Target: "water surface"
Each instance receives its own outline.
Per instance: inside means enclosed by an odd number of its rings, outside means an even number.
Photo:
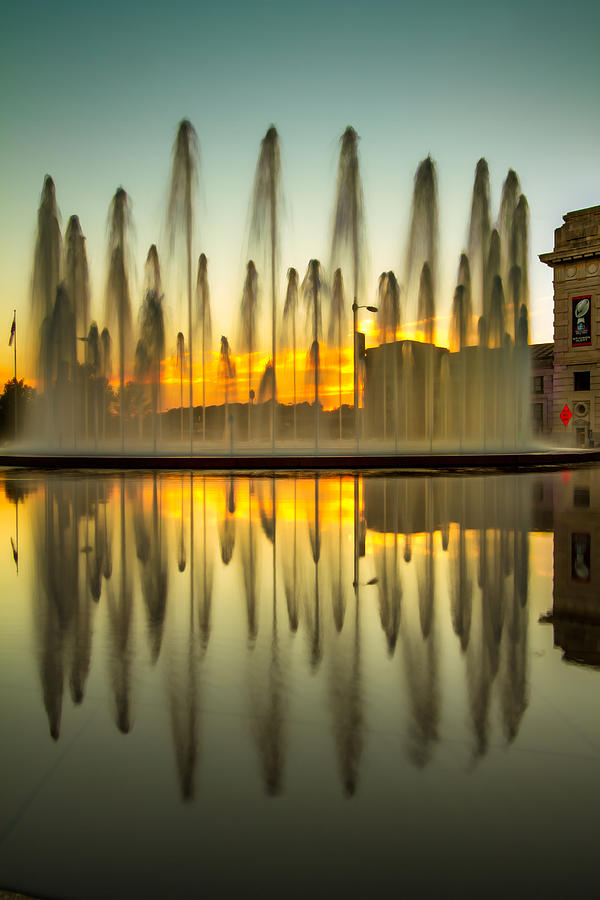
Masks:
[[[449,891],[500,896],[586,887],[596,881],[595,814],[600,799],[598,698],[600,653],[600,469],[550,474],[454,477],[223,477],[186,474],[110,475],[3,473],[0,500],[2,535],[0,626],[0,885],[58,897],[91,898],[126,892],[141,897],[259,892],[263,895],[368,894],[385,889],[432,896]]]

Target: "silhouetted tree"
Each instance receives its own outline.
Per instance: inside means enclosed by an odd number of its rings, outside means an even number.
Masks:
[[[23,379],[17,381],[13,378],[6,383],[0,399],[0,440],[12,439],[15,435],[15,399],[17,403],[17,436],[22,433],[24,422],[32,404],[36,397],[36,390],[29,385],[25,384]]]

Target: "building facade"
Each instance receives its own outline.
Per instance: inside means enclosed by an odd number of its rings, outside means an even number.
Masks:
[[[540,255],[540,260],[553,269],[554,297],[554,347],[551,431],[553,440],[565,445],[586,447],[600,445],[600,205],[567,213],[563,218],[565,223],[555,231],[554,251]]]

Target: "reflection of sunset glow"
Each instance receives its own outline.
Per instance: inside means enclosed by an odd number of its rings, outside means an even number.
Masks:
[[[283,522],[310,521],[315,515],[315,482],[312,478],[278,479],[275,488],[277,520]],[[251,516],[251,521],[260,522],[259,502],[268,518],[272,516],[272,479],[258,477],[254,478],[235,479],[235,510],[231,515],[236,519],[246,521]],[[181,518],[183,490],[184,518],[189,518],[190,474],[179,476],[169,476],[160,480],[160,499],[162,514],[166,518],[176,520]],[[206,509],[212,519],[223,514],[226,493],[230,485],[229,479],[203,476],[197,473],[193,478],[194,507],[199,509],[203,507],[206,497]],[[340,516],[340,477],[319,477],[319,516],[323,525],[332,522],[338,523]],[[342,477],[341,514],[343,523],[352,523],[354,514],[354,482],[351,476]],[[153,485],[151,479],[143,479],[142,502],[144,510],[150,510],[153,502]],[[113,487],[112,500],[119,485]],[[250,504],[250,488],[254,494]]]

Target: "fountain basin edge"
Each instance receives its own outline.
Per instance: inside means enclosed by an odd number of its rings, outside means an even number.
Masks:
[[[441,470],[458,472],[471,470],[524,471],[540,469],[555,470],[600,462],[600,449],[568,449],[564,450],[500,451],[491,452],[376,454],[305,454],[277,453],[222,456],[216,455],[116,454],[0,453],[0,467],[33,469],[160,470],[241,471],[276,472],[280,471],[333,472],[382,471],[433,472]]]

